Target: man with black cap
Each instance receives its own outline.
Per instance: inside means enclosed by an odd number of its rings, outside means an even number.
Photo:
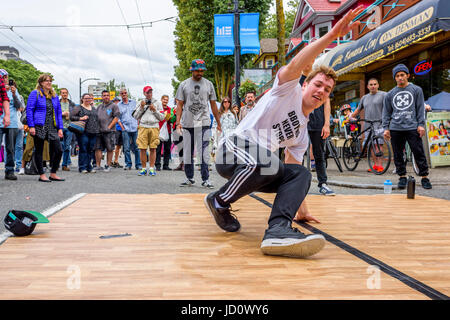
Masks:
[[[422,89],[408,81],[410,75],[409,70],[405,64],[398,64],[393,69],[393,77],[397,84],[397,86],[388,92],[384,100],[383,106],[382,123],[384,131],[384,137],[391,140],[394,156],[394,162],[396,169],[396,173],[400,176],[398,184],[398,189],[405,189],[407,184],[406,171],[406,164],[403,156],[406,140],[409,145],[419,168],[419,175],[422,177],[421,182],[423,188],[428,189],[432,188],[428,175],[428,167],[423,145],[421,138],[425,133],[425,121],[424,98]]]
[[[203,74],[206,69],[206,65],[204,61],[200,59],[196,59],[192,61],[190,69],[193,76],[181,82],[176,94],[177,105],[176,116],[176,129],[180,135],[182,128],[184,156],[184,167],[187,180],[179,186],[184,187],[191,186],[195,183],[194,179],[194,167],[193,158],[195,142],[196,138],[201,140],[197,149],[200,149],[202,186],[206,188],[213,188],[213,186],[209,181],[209,151],[208,151],[211,134],[211,121],[208,104],[210,104],[212,112],[217,122],[217,129],[221,131],[220,117],[216,103],[216,95],[213,84],[208,80],[203,78]]]

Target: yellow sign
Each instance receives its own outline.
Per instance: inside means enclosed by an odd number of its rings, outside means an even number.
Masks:
[[[429,7],[429,8],[415,16],[398,25],[384,33],[381,37],[379,43],[381,45],[397,37],[398,37],[412,29],[422,24],[431,19],[434,11],[434,7]]]
[[[115,97],[115,91],[110,91],[110,99],[114,99]]]

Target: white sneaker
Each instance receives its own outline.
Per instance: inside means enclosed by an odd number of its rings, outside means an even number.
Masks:
[[[24,175],[25,174],[24,169],[25,168],[20,168],[18,174],[19,175]]]

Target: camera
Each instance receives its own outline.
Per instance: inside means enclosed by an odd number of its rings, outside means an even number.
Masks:
[[[152,101],[147,99],[146,100],[146,105],[151,105],[152,103]]]
[[[15,84],[14,80],[10,79],[9,80],[9,86],[15,86]]]

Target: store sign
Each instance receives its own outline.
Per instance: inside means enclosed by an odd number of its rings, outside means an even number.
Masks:
[[[399,15],[380,26],[375,30],[367,34],[356,41],[336,52],[330,60],[330,66],[340,75],[350,71],[356,68],[364,66],[391,54],[423,39],[431,35],[439,30],[450,28],[445,21],[443,17],[447,15],[445,11],[450,9],[450,1],[432,0],[428,0],[420,2],[412,7],[400,13]],[[425,68],[425,65],[417,67],[419,68]],[[418,72],[426,72],[422,69]]]
[[[414,73],[417,75],[424,75],[431,71],[432,67],[432,61],[426,62],[428,61],[424,60],[420,62],[414,67]]]

